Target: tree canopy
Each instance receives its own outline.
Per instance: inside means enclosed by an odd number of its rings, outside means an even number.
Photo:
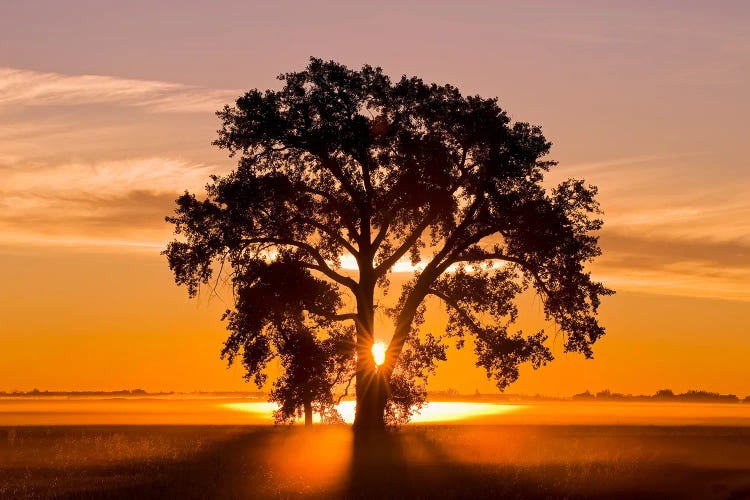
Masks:
[[[287,384],[296,385],[292,367],[313,359],[319,387],[316,399],[332,401],[325,393],[344,378],[356,376],[357,414],[355,423],[363,427],[380,427],[386,415],[409,415],[408,408],[423,400],[425,378],[445,355],[445,341],[451,337],[460,348],[467,337],[472,338],[478,362],[502,389],[517,379],[522,362],[538,368],[553,359],[545,331],[525,333],[512,328],[518,314],[514,299],[530,287],[540,295],[547,319],[555,322],[563,336],[564,350],[592,357],[592,345],[606,332],[595,317],[602,296],[614,293],[592,278],[584,266],[600,254],[597,233],[602,224],[595,188],[580,180],[568,180],[549,190],[543,184],[545,173],[556,164],[547,158],[551,146],[539,127],[511,120],[495,98],[462,95],[453,85],[428,84],[413,76],[393,81],[379,69],[367,65],[358,70],[313,58],[305,70],[281,75],[281,90],[251,90],[218,113],[222,126],[214,144],[238,157],[237,169],[225,176],[211,178],[203,198],[187,192],[177,200],[176,214],[168,218],[179,237],[164,250],[177,283],[186,286],[191,296],[222,272],[230,274],[235,296],[235,310],[226,313],[230,334],[223,352],[230,362],[239,354],[250,376],[262,385],[264,368],[273,356],[287,356]],[[374,337],[375,296],[388,290],[394,266],[408,260],[411,276],[389,310],[394,326],[384,365],[376,368],[370,352]],[[450,314],[445,333],[420,334],[428,295],[441,299]],[[345,270],[341,259],[356,261],[356,271]],[[354,372],[346,375],[347,358]]]

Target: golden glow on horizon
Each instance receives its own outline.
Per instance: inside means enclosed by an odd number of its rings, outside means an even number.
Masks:
[[[426,404],[419,413],[415,413],[410,422],[420,423],[456,422],[481,417],[505,415],[523,409],[525,405],[489,403],[463,402],[432,402]],[[225,403],[218,406],[235,411],[251,413],[257,416],[267,416],[269,420],[276,405],[272,403],[251,402],[243,403]],[[356,401],[343,401],[336,407],[346,423],[350,423],[354,421]],[[315,414],[313,419],[316,423],[320,421],[319,415]]]
[[[608,403],[564,401],[537,402],[506,404],[486,401],[482,402],[439,401],[427,404],[410,422],[419,425],[461,424],[502,425],[655,425],[727,425],[750,426],[750,405],[646,402]],[[97,398],[65,398],[42,397],[38,398],[0,398],[0,425],[70,425],[153,424],[176,425],[198,424],[225,425],[273,425],[273,412],[278,407],[273,403],[250,399],[221,402],[212,397],[185,398],[181,397],[105,399]],[[341,402],[338,409],[344,421],[351,424],[354,418],[355,400]],[[315,415],[314,422],[320,423],[319,416]]]
[[[380,341],[376,341],[373,345],[371,350],[373,355],[374,361],[377,366],[381,366],[385,361],[387,347],[384,343]]]
[[[515,412],[523,408],[524,405],[489,403],[459,402],[433,402],[427,404],[421,411],[412,418],[412,422],[416,423],[460,421],[479,417],[504,415]]]

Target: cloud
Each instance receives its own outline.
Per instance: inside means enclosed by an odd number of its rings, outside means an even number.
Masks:
[[[0,244],[66,244],[72,241],[98,241],[100,245],[122,246],[121,241],[131,241],[132,246],[152,246],[155,241],[165,241],[169,235],[169,229],[164,221],[164,216],[172,212],[176,196],[186,189],[200,192],[212,173],[222,173],[218,167],[165,158],[146,158],[92,164],[84,163],[0,168],[6,182],[0,187]]]
[[[155,157],[93,163],[72,163],[57,165],[46,165],[32,166],[17,164],[3,169],[4,183],[0,190],[5,193],[14,192],[30,197],[42,197],[52,194],[57,196],[75,194],[96,196],[101,193],[106,195],[127,193],[133,190],[147,190],[156,192],[177,191],[187,188],[201,187],[208,181],[208,175],[218,168],[214,166],[200,164],[178,159]]]
[[[210,130],[215,128],[213,112],[237,96],[238,91],[206,89],[177,83],[130,79],[97,75],[70,75],[5,68],[0,68],[0,177],[0,244],[39,245],[97,244],[121,248],[149,247],[170,237],[163,217],[172,211],[174,198],[184,190],[201,191],[211,174],[225,170],[213,164],[213,149],[209,146]],[[176,112],[196,112],[190,116],[174,116]]]
[[[551,174],[557,177],[565,178],[569,176],[574,176],[586,175],[595,172],[599,173],[615,171],[620,173],[624,167],[628,167],[631,174],[633,168],[641,169],[646,168],[650,169],[654,168],[654,164],[667,160],[671,160],[688,157],[689,153],[683,155],[642,155],[625,157],[586,162],[566,164],[561,164],[554,167]]]
[[[604,251],[602,259],[610,265],[635,269],[659,269],[674,263],[689,262],[700,262],[702,266],[709,266],[716,270],[739,269],[750,270],[750,243],[741,240],[713,241],[706,239],[680,239],[639,235],[606,229],[602,234],[600,243]]]
[[[0,68],[0,106],[16,105],[36,106],[98,104],[112,104],[143,107],[154,112],[212,112],[233,101],[240,92],[233,90],[223,90],[209,89],[168,82],[131,79],[100,75],[72,75],[7,68]]]
[[[750,279],[750,242],[741,240],[713,241],[705,238],[697,239],[672,238],[667,235],[639,235],[628,232],[606,230],[602,233],[601,244],[603,253],[594,266],[594,275],[616,289],[670,295],[692,296],[750,301],[750,289],[746,286]]]
[[[604,214],[605,228],[636,237],[666,238],[674,241],[691,240],[703,240],[727,242],[738,240],[750,243],[750,202],[746,195],[750,190],[750,171],[736,169],[725,165],[721,157],[693,154],[679,155],[644,155],[557,166],[550,174],[548,181],[550,187],[566,177],[582,177],[599,187],[599,198]]]

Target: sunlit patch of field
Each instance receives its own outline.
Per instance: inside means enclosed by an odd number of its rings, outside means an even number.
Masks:
[[[67,496],[97,498],[551,498],[750,498],[750,428],[705,426],[525,426],[423,425],[406,427],[377,438],[356,440],[347,426],[320,426],[308,431],[301,427],[239,426],[172,426],[0,427],[0,498]]]

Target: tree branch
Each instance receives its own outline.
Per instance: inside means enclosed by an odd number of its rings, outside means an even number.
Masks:
[[[418,278],[413,288],[406,299],[396,322],[396,329],[387,350],[387,358],[394,360],[398,359],[409,332],[411,323],[421,302],[429,292],[431,284],[454,262],[457,255],[465,250],[467,246],[473,244],[478,235],[474,235],[467,241],[462,241],[466,229],[474,222],[472,218],[478,207],[481,197],[478,196],[468,209],[462,221],[445,241],[444,245],[428,264]]]
[[[345,248],[356,258],[359,256],[358,250],[349,242],[341,236],[341,234],[325,225],[312,219],[306,218],[297,219],[302,223],[310,225],[327,234],[335,240]]]
[[[334,196],[327,192],[322,190],[306,187],[301,187],[300,190],[307,193],[320,196],[327,200],[336,210],[340,217],[340,221],[345,228],[352,234],[355,239],[359,237],[359,234],[356,228],[350,221],[350,214],[347,214],[340,202]]]
[[[270,243],[272,244],[293,246],[307,252],[317,263],[317,265],[309,264],[303,264],[303,267],[316,270],[322,273],[334,281],[348,287],[356,294],[358,293],[358,284],[352,278],[344,276],[336,272],[330,267],[317,249],[311,245],[306,243],[284,238],[253,238],[243,241],[247,244]]]
[[[344,189],[351,197],[353,202],[362,209],[363,207],[363,200],[360,198],[359,193],[354,186],[345,175],[341,167],[335,159],[323,151],[316,152],[309,149],[311,153],[318,157],[322,166],[332,174],[335,179],[339,181]]]
[[[344,391],[339,397],[336,402],[337,405],[341,403],[342,399],[347,396],[352,382],[354,379],[356,375],[356,373],[350,377],[345,387]]]
[[[388,230],[392,221],[392,218],[389,210],[386,211],[383,217],[383,222],[380,228],[378,233],[372,242],[372,249],[376,252],[382,242],[385,238]]]
[[[452,307],[462,318],[469,326],[473,330],[479,333],[482,329],[474,320],[469,313],[462,309],[457,301],[436,289],[430,288],[427,293],[434,295],[444,301],[448,305]]]
[[[375,275],[380,276],[386,273],[392,266],[396,264],[401,257],[417,242],[426,228],[433,222],[439,211],[436,207],[431,207],[423,219],[415,228],[412,232],[393,253],[379,264],[375,269]]]
[[[332,321],[345,321],[349,320],[356,321],[357,317],[357,313],[342,313],[338,314],[334,312],[325,311],[321,309],[313,308],[308,307],[307,310],[311,313],[322,317],[327,320]]]
[[[348,288],[357,296],[359,293],[358,283],[351,278],[343,276],[330,269],[330,267],[306,263],[300,265],[305,268],[320,272],[321,273],[332,280]]]
[[[500,260],[517,264],[523,268],[533,276],[538,286],[546,296],[550,296],[550,290],[541,278],[537,270],[533,268],[533,266],[526,261],[520,258],[504,254],[500,252],[475,252],[475,255],[470,252],[467,254],[457,256],[454,262],[477,262],[491,260]]]

